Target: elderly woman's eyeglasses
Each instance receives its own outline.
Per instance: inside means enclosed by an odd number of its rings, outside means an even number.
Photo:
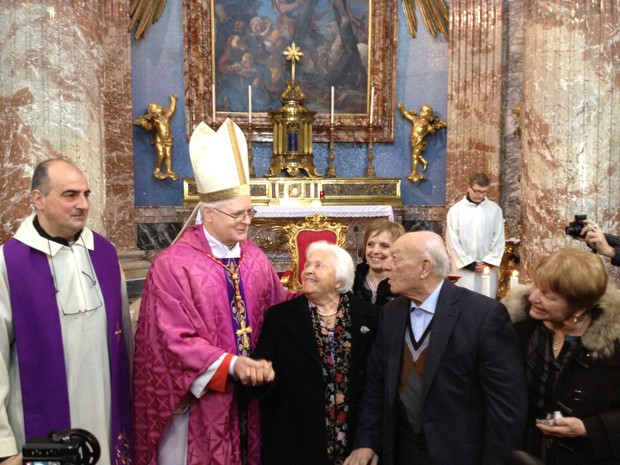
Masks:
[[[213,207],[211,208],[213,209],[232,218],[235,222],[235,223],[239,223],[243,222],[248,216],[251,220],[256,215],[257,211],[253,208],[248,210],[232,214],[225,212],[217,208]]]

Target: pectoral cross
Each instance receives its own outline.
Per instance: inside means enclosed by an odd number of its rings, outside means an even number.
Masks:
[[[246,325],[245,321],[241,321],[240,324],[240,329],[236,331],[236,335],[240,337],[242,337],[242,341],[244,350],[249,350],[250,348],[249,338],[248,336],[252,331],[251,325],[246,327]]]

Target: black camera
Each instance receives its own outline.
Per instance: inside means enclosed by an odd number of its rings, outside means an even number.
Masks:
[[[587,215],[575,215],[574,221],[569,224],[565,229],[565,234],[573,237],[577,237],[581,236],[581,230],[588,225],[584,222],[587,218]]]
[[[80,429],[71,429],[69,430],[57,430],[53,431],[46,437],[40,437],[30,438],[24,445],[22,451],[22,465],[92,465],[96,464],[100,456],[100,447],[98,441],[90,432]]]

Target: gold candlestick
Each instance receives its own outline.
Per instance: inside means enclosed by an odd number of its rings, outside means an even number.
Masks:
[[[248,125],[248,154],[249,170],[249,174],[251,178],[255,178],[256,177],[255,170],[253,164],[252,141],[252,124],[251,120],[249,120]]]
[[[329,163],[326,178],[334,178],[338,177],[334,163],[335,158],[334,149],[334,131],[335,129],[332,121],[330,129],[330,146]]]
[[[366,177],[376,177],[376,173],[373,164],[374,157],[373,152],[373,130],[372,119],[369,126],[369,145],[368,162],[368,166],[366,172]]]

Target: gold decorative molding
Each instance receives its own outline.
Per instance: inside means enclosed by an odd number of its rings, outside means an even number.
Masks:
[[[250,183],[250,188],[253,204],[258,205],[391,205],[402,205],[400,178],[320,178],[316,179],[308,178],[251,178]],[[184,205],[195,205],[199,200],[196,184],[194,178],[184,178]]]

